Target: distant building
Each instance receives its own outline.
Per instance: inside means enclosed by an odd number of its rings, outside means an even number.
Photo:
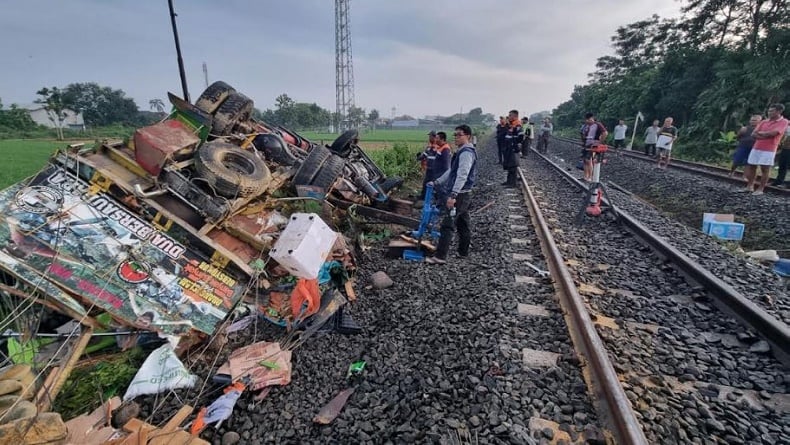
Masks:
[[[27,111],[32,119],[36,124],[56,129],[58,120],[54,113],[45,109],[45,104],[31,103],[33,104],[19,104],[18,107]],[[76,130],[85,130],[85,125],[82,113],[78,113],[69,109],[64,109],[65,118],[62,123],[62,128]]]
[[[392,122],[392,127],[395,128],[415,128],[419,126],[419,120],[415,119],[411,120],[396,120]]]

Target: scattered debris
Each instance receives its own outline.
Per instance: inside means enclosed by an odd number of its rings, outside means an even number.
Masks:
[[[313,422],[324,425],[330,424],[340,413],[350,397],[354,393],[355,389],[354,387],[345,389],[336,395],[328,404],[324,406],[314,418]]]
[[[195,385],[197,377],[189,372],[176,355],[171,345],[166,343],[151,353],[140,368],[128,388],[123,398],[124,401],[130,400],[140,395],[157,393],[178,388],[189,388]]]
[[[394,283],[388,275],[382,271],[373,273],[370,278],[372,284],[375,289],[385,289],[391,287]]]
[[[236,403],[246,387],[242,381],[238,381],[224,389],[224,394],[207,407],[201,408],[196,419],[192,422],[191,435],[197,435],[210,424],[215,423],[215,427],[218,429],[221,423],[229,418]]]

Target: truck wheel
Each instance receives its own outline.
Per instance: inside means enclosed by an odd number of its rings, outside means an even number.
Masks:
[[[319,187],[327,191],[332,186],[343,171],[345,164],[345,159],[335,155],[331,155],[324,163],[317,175],[312,181],[312,185]]]
[[[216,190],[218,194],[230,198],[235,198],[259,195],[265,192],[271,180],[271,174],[265,163],[252,152],[241,149],[235,145],[219,141],[211,141],[203,144],[197,151],[195,167],[197,174]]]
[[[329,150],[336,155],[343,157],[348,157],[353,149],[353,143],[359,136],[359,130],[353,129],[346,131],[342,134],[330,145]]]
[[[205,91],[201,94],[195,103],[196,107],[209,114],[213,114],[227,98],[231,93],[235,93],[235,89],[224,82],[220,81],[216,81],[207,87]]]
[[[290,150],[282,137],[274,133],[259,134],[253,141],[255,148],[264,154],[265,158],[274,162],[280,165],[291,166],[295,164],[298,160]]]
[[[331,152],[327,148],[319,146],[315,146],[308,154],[297,171],[292,181],[293,185],[310,185],[312,181],[316,176],[326,160],[331,156]]]
[[[213,127],[212,133],[216,135],[228,135],[238,123],[242,122],[249,119],[253,110],[253,101],[242,94],[234,92],[228,95],[226,99],[219,107],[214,114]]]
[[[379,187],[386,193],[388,193],[392,190],[401,186],[404,182],[402,178],[398,177],[390,177],[379,183]]]

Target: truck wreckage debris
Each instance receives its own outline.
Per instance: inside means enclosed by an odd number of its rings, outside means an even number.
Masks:
[[[136,130],[128,142],[74,145],[57,152],[39,173],[0,192],[0,291],[7,304],[15,304],[21,314],[36,302],[44,306],[42,317],[63,323],[73,318],[71,329],[52,336],[71,350],[68,359],[36,349],[20,358],[9,351],[2,365],[18,363],[0,371],[11,382],[0,400],[0,436],[50,443],[65,439],[67,429],[58,415],[40,424],[64,382],[96,332],[94,341],[116,330],[125,348],[133,345],[138,333],[151,332],[169,340],[176,354],[167,357],[172,369],[153,372],[171,377],[187,373],[175,355],[205,340],[211,341],[234,321],[233,330],[244,329],[256,316],[285,327],[288,333],[281,343],[255,343],[233,352],[214,377],[215,383],[240,383],[233,391],[259,390],[273,384],[286,385],[290,380],[290,353],[320,328],[347,334],[361,331],[342,306],[356,298],[353,288],[355,260],[344,237],[331,228],[333,220],[348,213],[413,227],[420,223],[410,216],[411,203],[389,197],[389,193],[402,184],[401,178],[388,178],[359,146],[357,130],[345,131],[331,145],[321,146],[290,130],[252,119],[253,101],[223,82],[215,82],[192,104],[170,94],[173,111],[160,123]],[[68,436],[90,444],[90,430],[115,443],[158,443],[138,440],[176,430],[193,409],[178,414],[161,430],[134,418],[117,430],[109,427],[109,412],[119,404],[108,403],[104,408],[69,421]],[[325,202],[323,214],[297,212],[293,203],[304,200]],[[2,326],[10,338],[34,339],[38,331],[13,333],[7,318]]]

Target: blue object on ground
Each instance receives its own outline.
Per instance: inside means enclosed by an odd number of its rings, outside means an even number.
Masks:
[[[774,265],[774,272],[780,276],[784,278],[790,278],[790,259],[779,259]]]
[[[410,250],[404,250],[403,254],[403,258],[406,260],[411,261],[424,261],[424,253],[418,250],[414,250],[408,249]]]

